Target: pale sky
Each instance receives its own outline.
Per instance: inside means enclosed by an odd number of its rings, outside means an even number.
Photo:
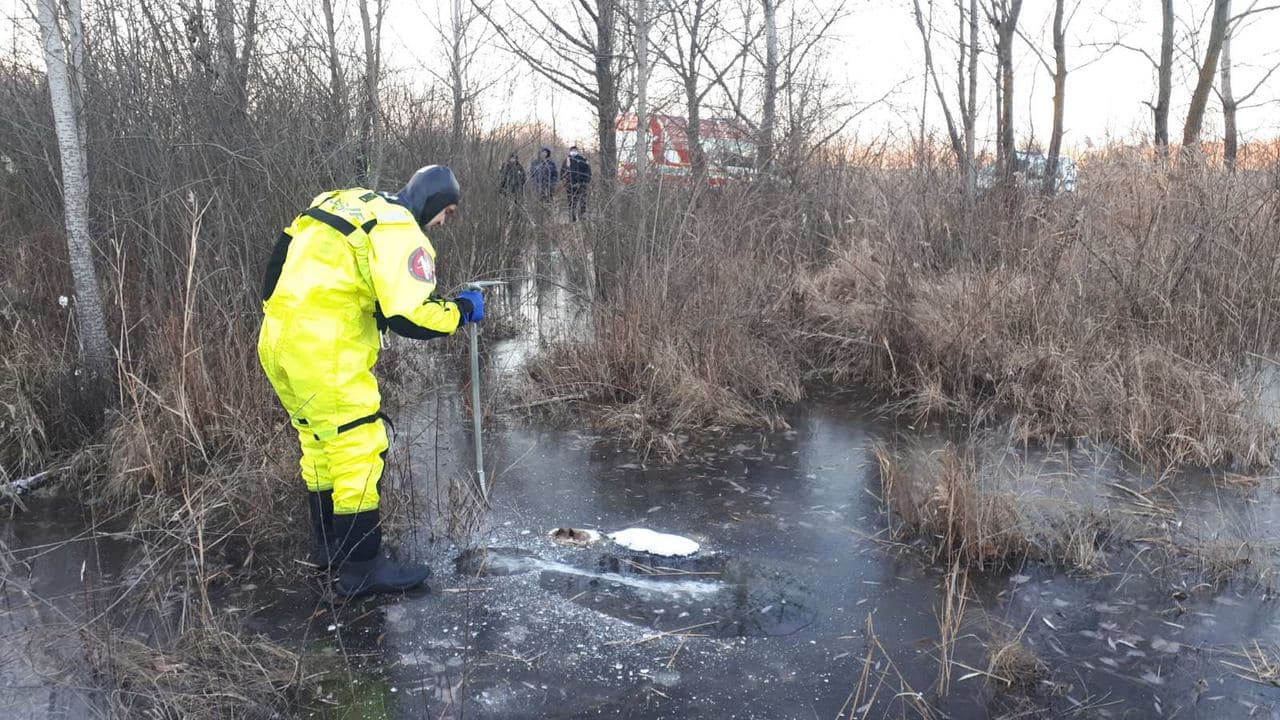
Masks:
[[[1119,41],[1157,55],[1159,42],[1159,0],[1081,0],[1066,34],[1071,73],[1067,85],[1066,146],[1075,149],[1114,141],[1131,141],[1150,136],[1151,112],[1142,102],[1154,99],[1154,70],[1141,53],[1119,48],[1104,53],[1088,44]],[[850,110],[876,101],[846,131],[864,140],[885,136],[904,137],[918,132],[923,76],[920,38],[912,16],[910,0],[848,0],[846,16],[835,26],[821,66],[839,93],[852,103],[851,107],[832,106],[829,122],[841,123]],[[473,80],[485,88],[478,105],[483,127],[537,120],[553,125],[565,139],[594,146],[594,112],[581,101],[555,88],[513,58],[479,20],[470,37],[483,46]],[[438,81],[428,69],[443,71],[445,52],[429,18],[447,17],[454,0],[390,0],[384,39],[385,66],[399,80],[421,87]],[[1032,137],[1046,142],[1051,122],[1052,80],[1024,40],[1017,43],[1016,115],[1018,142],[1024,144]],[[1236,94],[1247,92],[1280,58],[1280,13],[1257,14],[1238,31],[1233,48]],[[1280,72],[1275,73],[1251,101],[1262,106],[1240,109],[1239,122],[1243,139],[1280,136]],[[954,46],[947,38],[955,29],[954,1],[935,0],[935,61],[950,93]],[[1177,0],[1179,47],[1190,49],[1189,37],[1201,48],[1207,36],[1206,19],[1213,0]],[[0,52],[31,43],[33,30],[27,0],[0,0],[4,16],[11,19],[0,35]],[[988,25],[983,23],[979,134],[989,143],[994,125],[993,64]],[[1181,51],[1176,58],[1170,135],[1178,139],[1193,83],[1193,64]],[[1050,53],[1049,28],[1053,7],[1051,0],[1025,0],[1020,25],[1024,34]],[[347,39],[353,59],[358,57],[358,23],[354,0],[337,0],[341,32]],[[319,23],[318,1],[288,0],[271,8]],[[782,12],[792,5],[811,18],[833,7],[834,0],[782,0]],[[1212,140],[1221,129],[1220,103],[1211,95],[1204,137]],[[673,94],[669,76],[659,67],[651,84],[651,97]],[[936,99],[930,94],[927,119],[942,141],[946,135]],[[759,0],[722,0],[727,14],[735,17],[740,3]],[[535,0],[484,0],[500,8],[509,1],[516,8]],[[546,8],[563,8],[569,0],[540,0]],[[703,116],[713,116],[718,102],[713,92]],[[1235,13],[1249,7],[1253,0],[1235,0]],[[86,11],[91,12],[102,0],[87,0]],[[678,102],[667,112],[684,114]],[[470,0],[461,0],[464,11],[470,9]],[[652,43],[664,41],[655,30]]]

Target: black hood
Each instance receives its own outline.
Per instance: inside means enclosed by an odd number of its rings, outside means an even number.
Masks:
[[[420,225],[428,222],[444,209],[459,202],[461,198],[461,190],[458,182],[450,167],[431,165],[419,169],[395,196],[395,201],[409,209]]]

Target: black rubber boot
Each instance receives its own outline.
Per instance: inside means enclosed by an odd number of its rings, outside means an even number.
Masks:
[[[341,540],[340,560],[334,590],[337,595],[351,597],[374,594],[400,593],[421,586],[432,573],[425,565],[399,563],[381,555],[381,533],[379,512],[374,510],[350,515],[335,515],[335,531]]]
[[[312,534],[312,546],[309,556],[309,564],[321,570],[326,570],[336,563],[338,546],[337,536],[334,529],[334,519],[332,490],[316,492],[308,492],[308,505],[310,513]]]

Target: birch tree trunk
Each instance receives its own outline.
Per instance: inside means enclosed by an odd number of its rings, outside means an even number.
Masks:
[[[967,207],[972,208],[976,195],[977,168],[975,163],[976,141],[977,89],[979,21],[977,0],[969,0],[969,28],[967,90],[967,102],[963,114],[966,171],[965,184]]]
[[[1046,165],[1043,192],[1049,196],[1057,191],[1057,174],[1064,130],[1065,87],[1068,73],[1066,55],[1064,23],[1064,8],[1065,0],[1056,0],[1053,24],[1053,40],[1055,59],[1053,108],[1053,121]]]
[[[37,0],[37,17],[40,27],[55,127],[59,147],[69,263],[74,284],[75,308],[84,362],[88,375],[81,387],[100,391],[103,384],[112,380],[113,351],[107,331],[101,294],[94,264],[94,252],[88,228],[88,181],[82,93],[83,81],[83,66],[74,64],[69,60],[83,60],[83,35],[78,2],[73,1],[67,22],[72,50],[68,53],[58,16],[58,0]],[[97,398],[95,411],[100,410],[104,395]]]
[[[72,106],[76,120],[77,143],[81,157],[85,159],[85,174],[87,178],[87,141],[85,124],[86,112],[84,97],[84,83],[85,53],[82,6],[80,0],[67,0],[67,38],[69,46],[70,66],[68,81],[71,90]]]
[[[1221,53],[1220,86],[1224,124],[1224,140],[1223,144],[1224,164],[1230,172],[1235,172],[1238,149],[1237,112],[1237,101],[1232,90],[1231,63],[1231,31],[1229,27],[1224,38]]]
[[[685,78],[685,91],[687,107],[686,139],[690,157],[691,173],[695,182],[695,187],[699,187],[706,174],[706,156],[704,151],[700,132],[701,112],[701,96],[696,85],[696,78]]]

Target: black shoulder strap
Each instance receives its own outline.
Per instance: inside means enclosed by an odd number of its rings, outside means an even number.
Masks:
[[[279,280],[292,238],[288,231],[283,231],[275,244],[271,255],[269,259],[264,277],[263,290],[263,301],[268,301],[274,292]]]

